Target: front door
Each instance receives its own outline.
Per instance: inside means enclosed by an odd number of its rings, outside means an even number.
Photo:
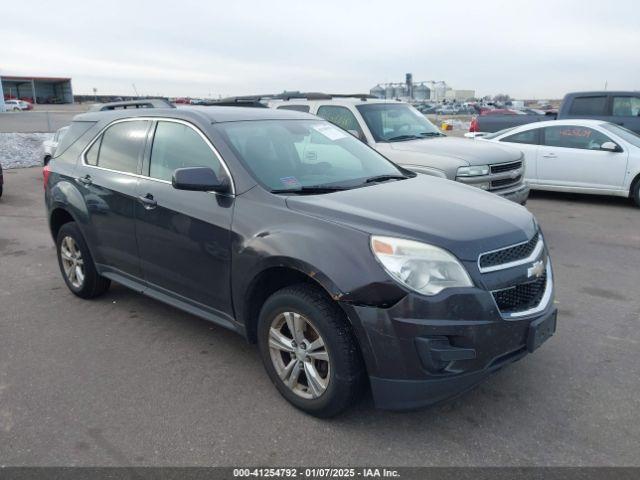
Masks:
[[[159,120],[156,125],[148,163],[144,172],[149,177],[140,179],[136,204],[137,236],[144,278],[153,288],[180,301],[191,303],[200,308],[204,307],[231,315],[230,288],[230,231],[234,197],[212,193],[175,190],[171,183],[173,173],[177,168],[199,166],[211,167],[220,176],[226,175],[220,160],[200,131],[186,122],[179,121]]]
[[[90,228],[85,229],[95,262],[104,270],[109,270],[116,274],[140,278],[141,274],[135,232],[135,211],[138,183],[138,176],[146,135],[151,122],[145,120],[118,121],[109,127],[95,140],[87,151],[77,171],[77,182],[85,200]]]
[[[538,179],[541,184],[593,189],[607,189],[612,190],[621,189],[625,175],[628,152],[612,152],[599,149],[601,145],[612,140],[603,133],[592,128],[572,125],[544,127],[542,144],[538,152],[537,164],[538,168]]]

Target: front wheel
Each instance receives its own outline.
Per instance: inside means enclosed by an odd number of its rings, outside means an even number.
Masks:
[[[345,316],[338,306],[319,289],[311,285],[302,284],[284,288],[268,298],[261,310],[258,327],[258,342],[262,359],[268,374],[282,396],[299,409],[318,417],[331,417],[341,412],[355,402],[362,390],[365,373],[358,346]]]

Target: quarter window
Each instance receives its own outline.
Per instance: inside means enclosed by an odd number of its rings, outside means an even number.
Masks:
[[[540,129],[532,129],[525,131],[505,137],[499,141],[503,142],[524,144],[539,144],[539,133]]]
[[[363,136],[357,120],[350,110],[344,107],[336,106],[321,106],[318,110],[317,115],[336,125],[345,130],[353,132],[358,132],[359,136]]]
[[[108,128],[102,135],[100,139],[95,142],[87,153],[86,158],[87,163],[91,165],[96,165],[100,167],[121,172],[130,173],[137,173],[139,160],[149,124],[149,121],[141,120],[136,120],[117,123]]]
[[[626,97],[613,97],[613,116],[636,117],[640,116],[640,97],[624,96]]]
[[[570,114],[575,115],[597,115],[602,116],[607,114],[607,96],[592,96],[590,97],[574,97],[570,110]]]
[[[579,126],[554,126],[544,128],[544,145],[555,147],[572,148],[580,149],[599,150],[602,144],[611,141],[607,136],[593,129]]]
[[[154,178],[162,180],[171,181],[174,171],[179,168],[192,167],[210,167],[219,176],[223,175],[220,162],[210,147],[194,129],[184,124],[175,122],[159,121],[155,133],[151,154],[149,175]]]

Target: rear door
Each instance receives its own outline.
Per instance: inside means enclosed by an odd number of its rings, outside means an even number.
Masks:
[[[612,116],[610,120],[612,123],[616,123],[628,129],[640,134],[640,96],[631,94],[627,95],[613,95],[611,100],[612,106]]]
[[[137,224],[136,230],[144,279],[158,291],[179,301],[190,303],[198,307],[231,314],[230,293],[230,231],[234,201],[232,196],[205,192],[175,190],[171,183],[173,173],[178,167],[203,166],[212,168],[220,178],[228,175],[220,158],[204,135],[193,125],[187,122],[167,119],[157,121],[143,171],[146,178],[140,179],[136,209]]]
[[[604,143],[613,141],[605,134],[592,128],[576,125],[557,126],[545,127],[542,133],[542,144],[539,149],[538,162],[538,179],[541,184],[563,186],[577,188],[617,190],[621,188],[625,176],[628,152],[613,152],[601,150],[599,146]]]
[[[138,176],[141,166],[145,141],[151,122],[147,120],[127,120],[114,122],[102,132],[82,155],[83,159],[78,168],[76,181],[82,193],[87,207],[90,227],[85,229],[95,262],[101,264],[103,268],[120,275],[139,278],[141,274],[135,232],[135,216],[134,211],[136,203]]]

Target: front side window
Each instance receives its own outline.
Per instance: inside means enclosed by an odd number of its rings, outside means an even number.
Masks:
[[[336,125],[345,130],[360,133],[361,130],[357,120],[351,111],[345,107],[337,106],[326,106],[320,106],[317,112],[318,116]]]
[[[149,176],[162,180],[171,181],[174,171],[179,168],[192,167],[211,167],[219,177],[224,174],[219,160],[212,150],[199,133],[189,126],[184,124],[175,122],[159,121],[156,128],[151,153]]]
[[[595,150],[599,150],[602,144],[611,141],[607,136],[591,128],[578,126],[555,126],[544,128],[544,145],[556,147]]]
[[[621,97],[613,97],[613,103],[612,112],[613,116],[634,117],[640,117],[640,97],[623,96]]]
[[[607,96],[591,96],[589,97],[575,97],[571,105],[570,112],[571,115],[597,115],[602,116],[607,114]]]
[[[360,105],[356,107],[363,117],[372,135],[377,142],[390,142],[416,139],[437,136],[444,136],[425,116],[412,107],[406,104],[382,103],[377,103],[366,105]]]
[[[315,120],[270,120],[266,121],[241,121],[215,124],[214,128],[218,129],[238,158],[260,183],[270,190],[299,190],[305,187],[331,186],[337,188],[351,188],[362,185],[368,178],[386,175],[405,177],[405,173],[378,153],[348,133],[327,122]]]
[[[504,142],[524,144],[539,144],[539,129],[531,129],[508,136],[500,140],[500,141]]]
[[[96,165],[102,168],[128,173],[138,173],[138,165],[150,121],[142,120],[135,120],[116,123],[108,128],[96,142],[95,142],[87,153],[86,158],[87,163],[91,165]]]

